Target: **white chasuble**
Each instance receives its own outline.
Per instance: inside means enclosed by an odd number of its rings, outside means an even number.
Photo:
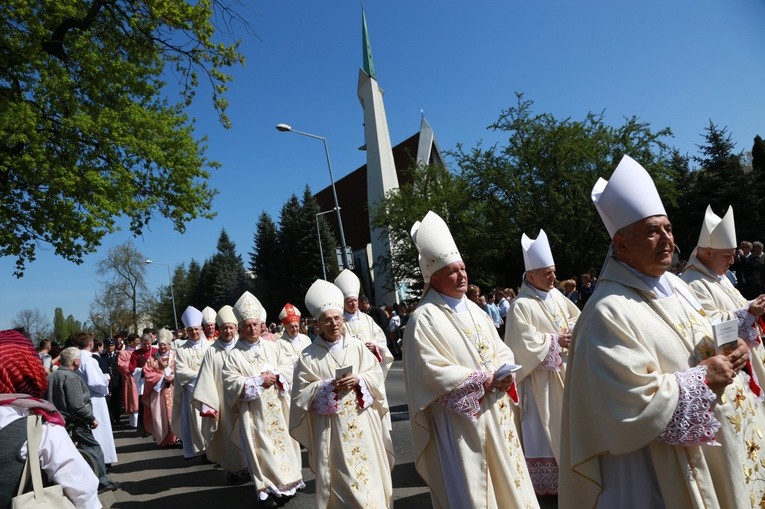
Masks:
[[[202,430],[206,443],[206,453],[209,461],[220,464],[222,468],[230,472],[239,472],[246,467],[244,456],[240,447],[230,438],[234,425],[234,416],[225,397],[222,372],[225,359],[234,345],[229,347],[218,338],[206,351],[199,371],[199,375],[193,395],[192,404],[197,411],[202,415]]]
[[[408,322],[403,343],[404,367],[417,470],[430,487],[432,503],[435,508],[526,508],[538,506],[518,437],[514,416],[513,402],[509,394],[494,391],[484,394],[481,380],[504,364],[514,364],[513,353],[500,339],[490,317],[475,304],[465,299],[466,311],[458,313],[451,309],[437,292],[430,290],[425,295]],[[462,408],[451,403],[444,405],[443,401],[465,403]],[[467,391],[475,396],[462,398]]]
[[[189,458],[197,456],[203,453],[205,449],[205,441],[202,431],[202,418],[192,405],[193,393],[195,388],[200,367],[206,350],[211,344],[203,338],[195,342],[189,340],[176,350],[173,402],[173,414],[171,426],[173,433],[182,440],[184,457]]]
[[[288,424],[290,401],[290,381],[281,373],[286,358],[278,343],[260,340],[256,345],[240,339],[225,359],[222,372],[224,389],[227,402],[236,417],[231,437],[242,448],[249,472],[261,499],[268,495],[294,495],[295,490],[303,486],[301,458],[297,456],[289,434]],[[263,387],[261,373],[269,371],[277,376],[277,381],[268,388]]]
[[[316,476],[317,507],[381,509],[392,507],[392,490],[391,471],[394,465],[394,453],[389,431],[383,424],[387,410],[382,369],[378,361],[362,342],[346,336],[341,339],[342,345],[330,352],[325,341],[318,339],[303,351],[295,369],[290,428],[292,436],[308,449],[309,455],[309,466]],[[335,391],[332,386],[336,368],[352,366],[352,372],[360,378],[360,384],[355,389]]]

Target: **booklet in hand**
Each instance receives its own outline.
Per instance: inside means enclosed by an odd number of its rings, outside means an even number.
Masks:
[[[338,380],[342,378],[346,375],[348,374],[352,374],[352,366],[346,366],[344,367],[336,368],[335,373],[335,379]]]
[[[505,363],[499,368],[494,372],[493,379],[496,381],[500,381],[506,378],[513,373],[521,369],[522,365],[510,364]]]

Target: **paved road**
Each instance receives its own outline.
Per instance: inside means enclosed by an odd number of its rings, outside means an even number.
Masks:
[[[232,483],[228,482],[224,471],[210,464],[203,464],[200,458],[184,460],[181,449],[157,449],[150,438],[138,438],[134,430],[125,424],[114,426],[119,462],[113,465],[110,475],[111,479],[122,483],[120,490],[102,495],[101,500],[105,508],[124,509],[169,509],[180,508],[189,509],[204,508],[251,509],[255,507],[255,490],[250,482]],[[427,509],[432,507],[428,489],[414,469],[412,448],[401,361],[396,361],[390,371],[386,382],[393,427],[392,435],[396,456],[396,464],[392,473],[395,509]],[[286,507],[292,509],[315,509],[315,484],[313,475],[307,467],[302,470],[306,487]],[[551,499],[542,506],[553,508],[558,505]],[[307,453],[303,452],[303,464],[307,466]]]

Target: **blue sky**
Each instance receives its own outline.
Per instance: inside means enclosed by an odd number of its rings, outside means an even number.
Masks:
[[[739,150],[750,150],[755,134],[765,135],[763,85],[765,81],[765,3],[760,0],[716,1],[546,1],[366,0],[365,7],[377,78],[383,90],[392,143],[397,144],[418,130],[421,109],[432,126],[442,150],[500,140],[485,128],[513,103],[516,90],[535,102],[534,111],[581,120],[588,111],[604,111],[607,124],[620,125],[624,117],[636,115],[655,129],[671,126],[675,136],[669,143],[692,155],[710,119],[730,130]],[[149,259],[173,265],[195,259],[201,262],[213,254],[220,230],[225,227],[245,259],[251,248],[256,217],[265,210],[276,219],[283,203],[294,193],[300,196],[306,184],[316,191],[330,183],[321,142],[274,130],[278,122],[327,138],[335,176],[339,179],[364,163],[362,112],[356,93],[358,70],[362,63],[360,5],[359,1],[253,0],[244,13],[255,34],[237,28],[247,63],[236,70],[229,95],[232,129],[222,129],[205,93],[200,91],[191,110],[199,134],[209,137],[209,157],[223,163],[210,182],[220,192],[213,203],[217,218],[190,222],[184,235],[174,232],[168,222],[158,218],[135,244]],[[94,268],[109,248],[131,238],[126,228],[105,238],[101,249],[79,265],[57,259],[48,246],[43,246],[21,280],[13,278],[13,258],[0,258],[0,272],[6,286],[0,297],[0,328],[8,328],[19,309],[38,308],[52,319],[55,306],[83,321],[99,286]],[[147,266],[147,279],[152,289],[168,283],[166,267]]]

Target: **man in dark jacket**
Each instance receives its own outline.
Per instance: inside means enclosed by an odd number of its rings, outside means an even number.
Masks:
[[[96,428],[99,424],[93,413],[90,398],[90,391],[82,378],[76,372],[80,366],[80,350],[75,347],[67,347],[60,354],[60,367],[48,377],[47,399],[60,411],[73,431],[73,440],[78,444],[79,448],[88,452],[95,459],[98,466],[99,492],[117,489],[118,484],[112,482],[107,478],[103,452],[91,429]]]

